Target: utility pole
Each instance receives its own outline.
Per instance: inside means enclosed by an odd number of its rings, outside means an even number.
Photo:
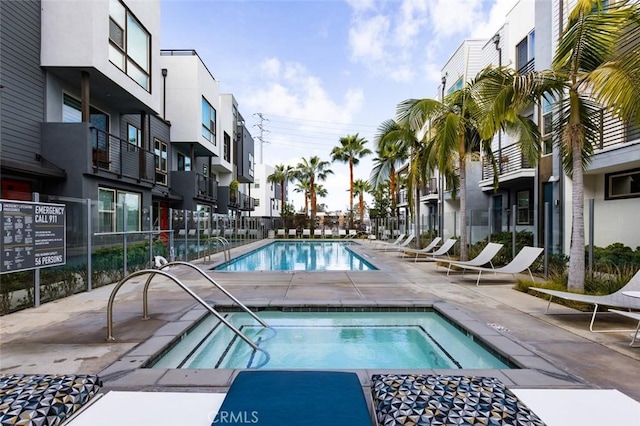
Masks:
[[[269,130],[265,129],[265,122],[269,121],[268,119],[264,118],[263,114],[259,112],[252,115],[259,117],[260,123],[253,125],[258,128],[260,132],[259,136],[256,138],[260,141],[259,158],[258,164],[264,164],[263,157],[263,145],[266,143],[270,143],[264,139],[264,134],[269,132]]]

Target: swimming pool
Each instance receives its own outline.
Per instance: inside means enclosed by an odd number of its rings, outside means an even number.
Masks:
[[[271,326],[267,329],[263,328],[246,313],[229,313],[227,319],[260,347],[261,352],[254,352],[249,345],[238,338],[227,328],[209,316],[190,332],[182,337],[179,342],[154,363],[153,368],[297,368],[342,369],[382,368],[399,369],[452,369],[511,368],[508,364],[476,342],[472,338],[435,312],[298,312],[264,311],[258,315]]]
[[[341,271],[376,270],[374,266],[348,248],[351,243],[345,242],[305,241],[301,242],[285,241],[276,241],[214,268],[217,271]]]

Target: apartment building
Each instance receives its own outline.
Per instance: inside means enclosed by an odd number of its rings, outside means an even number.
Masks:
[[[253,178],[253,142],[232,95],[220,95],[218,83],[194,51],[160,51],[160,0],[125,0],[64,1],[40,0],[0,3],[2,101],[0,105],[0,133],[2,140],[1,170],[2,198],[30,200],[34,191],[61,199],[95,200],[93,224],[96,232],[135,231],[170,227],[169,208],[201,212],[197,216],[209,221],[212,215],[252,210],[254,201],[239,190],[229,191],[234,182],[250,183]],[[82,225],[83,216],[67,223]]]

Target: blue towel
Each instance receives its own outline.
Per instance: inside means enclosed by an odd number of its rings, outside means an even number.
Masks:
[[[371,426],[372,422],[358,377],[355,373],[318,371],[242,371],[236,377],[212,425],[229,425],[286,426]]]

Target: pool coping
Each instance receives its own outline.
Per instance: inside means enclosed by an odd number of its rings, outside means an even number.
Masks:
[[[371,386],[370,378],[374,374],[394,373],[399,374],[444,374],[486,376],[496,377],[511,388],[590,388],[581,379],[570,374],[538,355],[523,343],[474,317],[463,310],[447,302],[437,300],[393,301],[355,301],[315,300],[306,302],[296,301],[275,301],[263,300],[246,305],[253,310],[280,308],[294,308],[298,311],[326,311],[338,308],[353,311],[397,311],[423,309],[433,309],[478,341],[488,346],[490,350],[519,367],[511,369],[358,369],[338,370],[322,369],[328,371],[352,371],[357,373],[363,387]],[[226,391],[240,369],[191,369],[143,368],[168,350],[177,339],[197,324],[209,312],[195,304],[176,321],[167,324],[157,330],[150,338],[139,344],[99,373],[106,387],[115,390],[162,390],[177,389],[188,390]],[[228,311],[238,307],[232,303],[216,303],[216,308]],[[280,370],[297,370],[293,368]]]

